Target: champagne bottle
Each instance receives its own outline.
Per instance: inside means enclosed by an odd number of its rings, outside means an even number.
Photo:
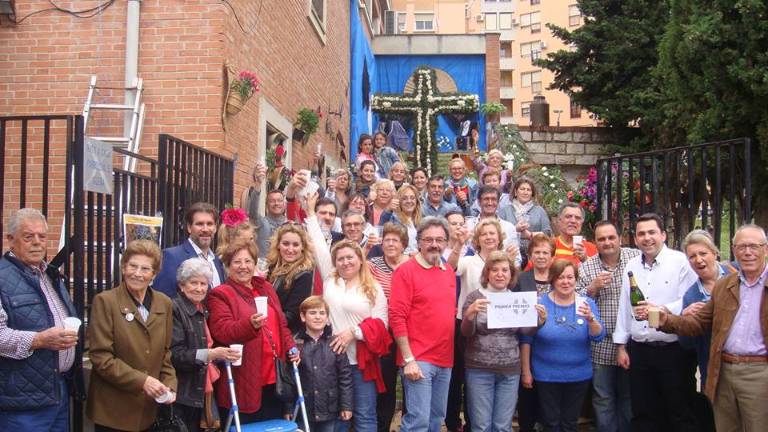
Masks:
[[[645,301],[645,297],[640,289],[636,280],[632,272],[630,270],[628,273],[630,288],[630,300],[633,307],[638,305],[640,301]]]

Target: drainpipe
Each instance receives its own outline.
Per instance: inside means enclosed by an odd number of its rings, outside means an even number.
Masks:
[[[127,0],[126,38],[125,61],[125,87],[131,87],[138,75],[139,32],[140,12],[140,8],[141,0]],[[131,119],[131,114],[126,114],[124,122],[124,137],[130,133]],[[134,104],[134,92],[125,91],[125,104]]]

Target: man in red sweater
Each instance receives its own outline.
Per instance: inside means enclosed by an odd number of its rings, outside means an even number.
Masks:
[[[402,419],[401,432],[439,432],[445,416],[453,357],[454,341],[454,323],[456,311],[456,279],[454,270],[449,265],[442,262],[441,255],[447,244],[449,233],[445,220],[427,216],[417,227],[417,236],[419,253],[413,258],[398,267],[393,274],[389,311],[389,323],[398,347],[397,363],[401,366],[404,391],[407,395],[406,402],[407,413]]]

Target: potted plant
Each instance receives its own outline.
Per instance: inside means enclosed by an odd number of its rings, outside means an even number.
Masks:
[[[293,140],[303,142],[305,145],[308,141],[310,136],[317,131],[321,115],[320,113],[308,108],[303,108],[298,111],[297,118],[292,136]]]
[[[491,102],[489,103],[485,103],[480,106],[481,113],[485,116],[487,120],[493,124],[497,124],[500,114],[506,110],[506,106],[500,103],[496,102]]]
[[[254,94],[260,90],[260,82],[255,73],[244,69],[230,84],[229,92],[226,104],[226,109],[228,114],[234,115],[240,112],[245,104]]]

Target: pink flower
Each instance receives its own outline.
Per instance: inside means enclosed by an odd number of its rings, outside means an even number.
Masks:
[[[224,225],[228,227],[235,227],[247,221],[248,220],[248,216],[245,210],[241,208],[230,208],[225,210],[221,214],[221,220]]]

